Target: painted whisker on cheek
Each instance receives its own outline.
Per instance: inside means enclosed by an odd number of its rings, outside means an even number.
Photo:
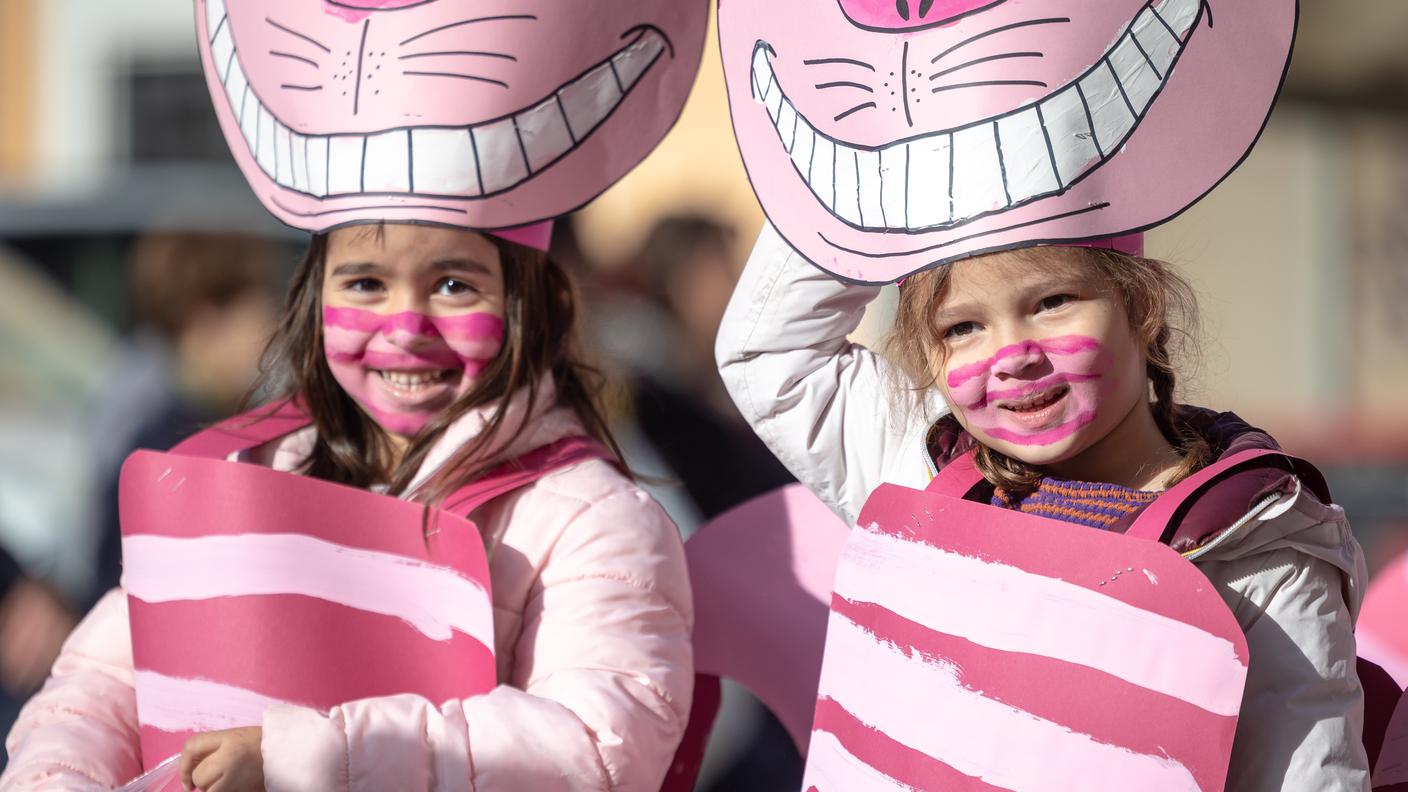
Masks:
[[[483,312],[436,318],[413,312],[385,315],[357,308],[324,308],[324,348],[327,362],[341,388],[384,428],[399,435],[415,435],[467,390],[501,351],[506,330],[502,318]]]
[[[1035,434],[1026,434],[999,427],[990,428],[982,430],[991,437],[1018,445],[1031,446],[1048,445],[1065,439],[1080,429],[1094,422],[1098,411],[1090,410],[1081,413],[1071,420],[1055,428]]]
[[[1027,341],[1002,348],[990,358],[957,368],[948,374],[947,381],[949,388],[957,388],[977,377],[988,373],[994,365],[1009,358],[1024,354],[1031,354],[1039,351],[1049,356],[1070,355],[1090,351],[1097,351],[1101,348],[1098,340],[1085,336],[1071,335],[1031,341]]]

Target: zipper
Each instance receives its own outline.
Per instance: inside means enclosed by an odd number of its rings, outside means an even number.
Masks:
[[[1258,519],[1262,513],[1272,506],[1287,498],[1293,501],[1300,496],[1302,488],[1301,481],[1297,477],[1295,490],[1288,494],[1278,492],[1269,494],[1256,504],[1251,510],[1208,544],[1183,554],[1184,559],[1193,561],[1210,552],[1229,541],[1233,537],[1243,533],[1249,524]]]

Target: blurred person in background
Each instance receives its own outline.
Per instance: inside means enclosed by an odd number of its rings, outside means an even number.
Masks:
[[[76,617],[60,594],[44,582],[27,576],[16,560],[0,547],[0,690],[0,722],[7,727],[16,717],[20,705],[43,681],[64,640],[76,623]],[[0,768],[6,760],[4,749],[0,745]]]
[[[705,519],[710,519],[756,496],[794,481],[746,424],[729,399],[713,361],[714,340],[741,266],[732,257],[734,230],[699,214],[663,218],[652,229],[635,261],[640,278],[668,321],[670,349],[657,367],[636,369],[631,379],[632,396],[640,428],[680,480]]]
[[[100,481],[106,482],[97,505],[99,536],[94,581],[82,610],[89,610],[101,595],[119,583],[121,554],[118,515],[118,475],[124,458],[138,448],[164,450],[208,424],[234,413],[257,374],[260,354],[273,328],[283,247],[266,239],[230,233],[165,231],[146,234],[133,244],[129,284],[135,328],[104,380],[114,385],[100,396],[92,415],[95,460]]]

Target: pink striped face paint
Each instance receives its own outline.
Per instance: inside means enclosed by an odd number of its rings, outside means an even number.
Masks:
[[[350,307],[324,307],[324,352],[336,381],[383,429],[406,438],[418,434],[436,415],[465,393],[502,348],[505,329],[504,321],[494,314],[479,312],[434,317],[414,312],[383,314]]]
[[[1061,442],[1095,421],[1099,414],[1111,361],[1099,340],[1081,334],[1025,341],[1002,348],[987,358],[951,369],[945,376],[949,396],[955,409],[961,412],[966,427],[981,440],[994,439],[1018,446],[1046,446]]]

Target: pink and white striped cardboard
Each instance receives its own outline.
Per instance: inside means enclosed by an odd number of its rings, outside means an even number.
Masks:
[[[490,579],[481,538],[472,522],[442,511],[425,523],[423,505],[254,465],[143,450],[131,456],[123,467],[120,495],[124,564],[123,584],[128,594],[143,762],[147,770],[178,751],[192,733],[260,724],[264,708],[284,701],[323,710],[361,698],[410,693],[438,702],[489,692],[496,683]]]
[[[1223,787],[1245,681],[1249,650],[1238,624],[1210,583],[1194,566],[1162,544],[885,484],[867,502],[838,566],[804,789],[818,792],[882,790],[1217,790]]]

